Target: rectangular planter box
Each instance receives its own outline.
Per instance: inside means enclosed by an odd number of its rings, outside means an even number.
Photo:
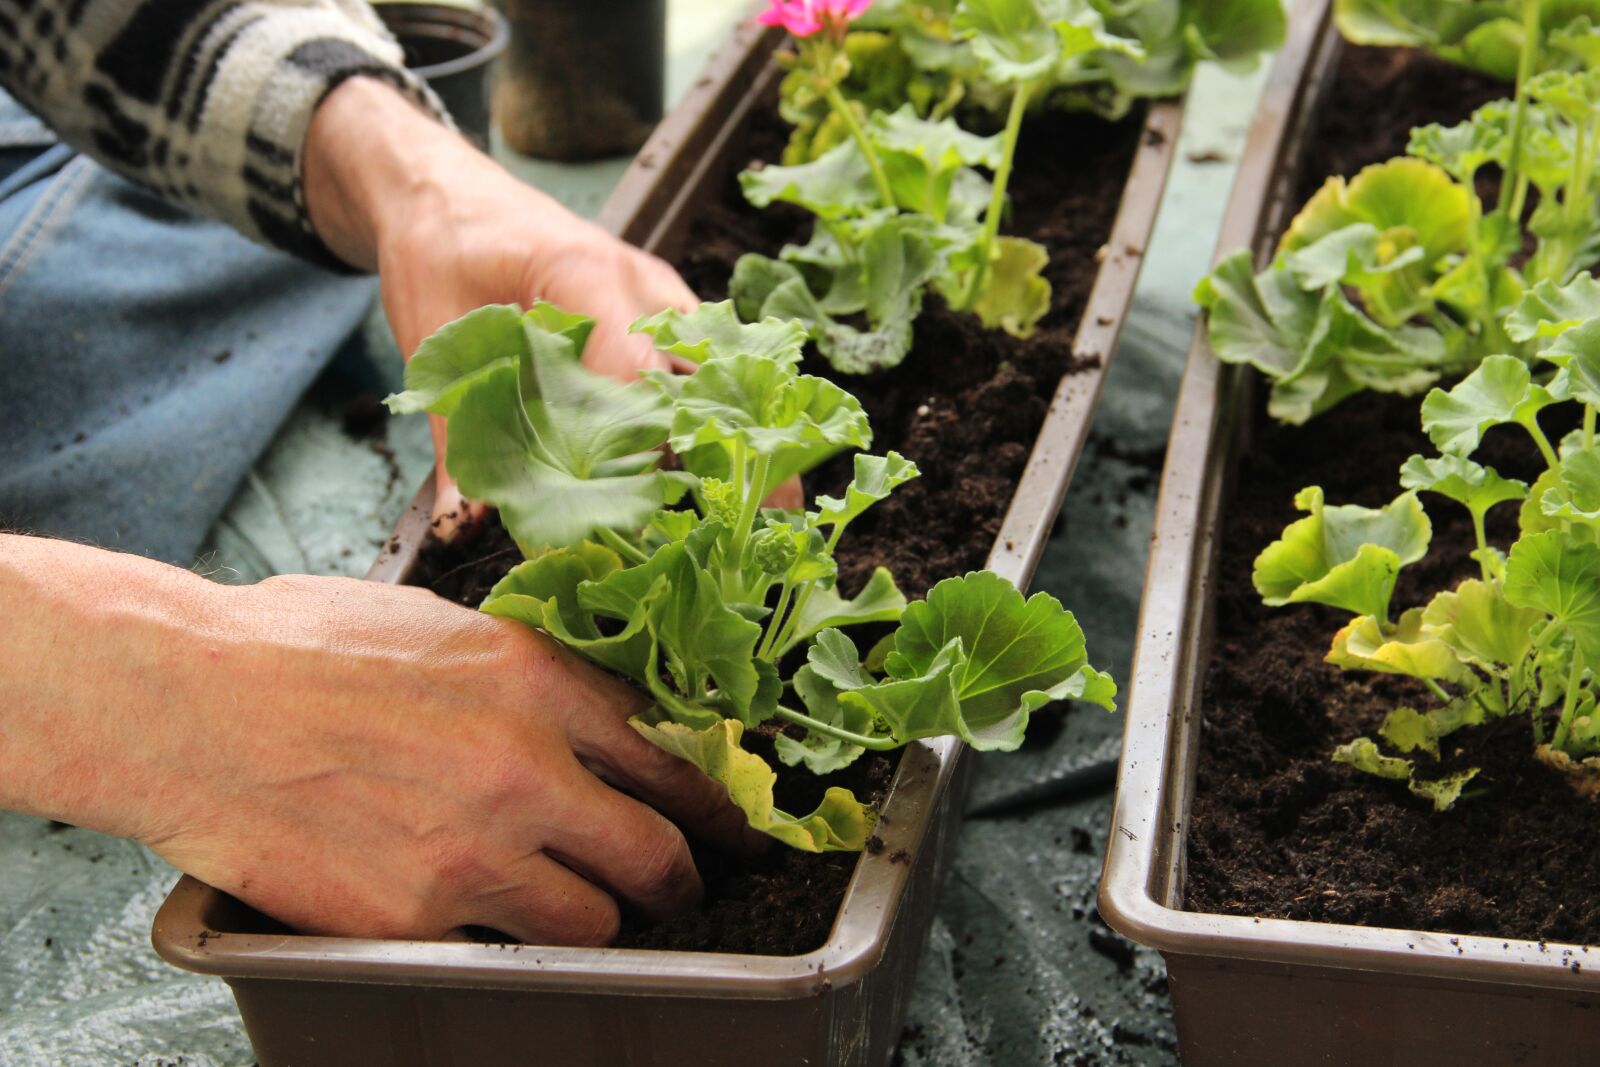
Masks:
[[[1099,912],[1116,931],[1163,952],[1168,966],[1182,1059],[1186,1067],[1440,1065],[1572,1067],[1600,1062],[1600,956],[1579,946],[1190,912],[1183,909],[1186,835],[1201,728],[1200,695],[1214,623],[1211,594],[1222,510],[1228,505],[1231,461],[1239,455],[1256,398],[1248,373],[1219,364],[1198,327],[1183,379],[1159,497],[1157,525],[1145,588],[1113,820],[1099,901]],[[1294,211],[1295,161],[1339,46],[1325,0],[1300,4],[1259,108],[1219,242],[1219,254],[1248,245],[1264,264],[1280,231]]]
[[[899,1036],[917,960],[931,922],[938,886],[952,859],[967,766],[958,742],[910,745],[890,785],[879,833],[887,847],[860,858],[827,944],[806,955],[780,958],[708,953],[362,940],[297,935],[195,879],[183,878],[156,916],[153,939],[158,952],[176,966],[225,978],[232,987],[261,1067],[468,1067],[537,1062],[596,1065],[878,1065],[888,1062]],[[1110,356],[1127,313],[1176,143],[1182,104],[1165,102],[1151,105],[1103,262],[1076,335],[1076,351],[1103,353],[1100,366],[1063,378],[986,565],[1024,588],[1031,578],[1081,450]],[[694,212],[743,162],[733,156],[734,135],[781,75],[769,56],[779,37],[742,25],[685,99],[663,122],[618,186],[600,217],[609,230],[668,259],[680,248]],[[408,510],[369,576],[378,581],[405,582],[427,533],[432,495],[431,478]]]

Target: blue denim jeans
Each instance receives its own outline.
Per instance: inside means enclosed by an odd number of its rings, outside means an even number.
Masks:
[[[310,382],[362,320],[376,293],[373,279],[335,276],[254,244],[220,224],[174,208],[67,147],[11,99],[0,92],[0,527],[67,537],[186,565],[235,489]]]

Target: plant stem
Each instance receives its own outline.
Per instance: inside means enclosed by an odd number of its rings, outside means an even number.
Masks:
[[[1027,83],[1018,84],[1012,99],[1002,140],[1002,158],[995,173],[990,202],[985,215],[983,229],[979,240],[977,263],[962,302],[969,308],[976,302],[986,283],[992,249],[997,236],[1021,125],[1031,89]]]
[[[877,154],[869,140],[852,107],[835,86],[830,86],[825,93],[825,98],[834,112],[838,114],[863,155],[871,173],[880,199],[885,207],[893,209],[896,205],[891,186]]]
[[[599,527],[598,532],[599,540],[625,559],[636,565],[647,563],[649,558],[642,550],[631,544],[612,529],[605,527]]]
[[[1596,409],[1590,405],[1585,405],[1583,420],[1583,437],[1585,450],[1592,449],[1595,443]]]
[[[1484,582],[1488,583],[1491,579],[1488,563],[1484,556],[1487,548],[1484,511],[1476,508],[1471,510],[1474,531],[1479,557],[1481,575]]]
[[[811,596],[818,583],[815,579],[803,583],[793,609],[785,620],[772,649],[775,656],[782,656],[793,643],[793,632],[798,628],[798,623]],[[836,523],[824,547],[824,554],[831,558],[834,554],[838,542],[845,527],[845,523]]]
[[[756,458],[753,474],[747,481],[743,476],[743,463],[739,463],[740,471],[739,483],[743,501],[737,527],[733,532],[728,561],[725,561],[724,573],[733,584],[732,588],[742,590],[744,560],[755,519],[760,507],[770,470],[771,455],[761,454]],[[730,587],[725,580],[725,591]],[[742,447],[739,458],[743,459]]]
[[[1420,678],[1423,683],[1434,695],[1447,704],[1451,702],[1452,698],[1448,694],[1435,680],[1427,678]]]
[[[901,743],[892,738],[862,735],[826,723],[780,705],[777,709],[777,716],[789,722],[804,726],[816,732],[859,747],[879,751],[891,751],[902,747]]]
[[[1499,210],[1509,212],[1513,220],[1520,218],[1527,185],[1520,169],[1528,103],[1527,84],[1531,77],[1538,57],[1539,48],[1541,0],[1522,0],[1522,24],[1523,40],[1519,58],[1514,109],[1511,132],[1511,147],[1500,190],[1498,206]]]
[[[793,590],[792,583],[785,577],[778,602],[769,621],[762,641],[757,651],[758,658],[771,660],[775,658],[772,653],[777,635],[786,625],[786,613]]]
[[[1537,415],[1530,415],[1524,420],[1518,422],[1524,427],[1533,439],[1548,467],[1554,469],[1559,466],[1559,458],[1547,437],[1537,423]]]
[[[1574,645],[1571,666],[1567,682],[1562,712],[1552,740],[1553,747],[1559,750],[1563,748],[1569,736],[1570,728],[1577,702],[1578,688],[1584,669],[1582,651]]]

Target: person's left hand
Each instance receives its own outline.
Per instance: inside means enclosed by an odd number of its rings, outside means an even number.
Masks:
[[[690,311],[699,300],[668,263],[623,242],[520,181],[454,133],[423,114],[385,83],[356,77],[337,88],[317,110],[307,139],[305,184],[311,218],[331,250],[354,265],[378,269],[384,307],[402,353],[408,357],[434,330],[471,310],[492,303],[530,304],[541,299],[597,321],[583,357],[589,368],[627,381],[646,369],[671,369],[675,364],[642,336],[627,333],[633,321],[672,306]],[[432,418],[437,463],[436,530],[446,537],[477,519],[479,508],[466,502],[446,472],[444,420]]]

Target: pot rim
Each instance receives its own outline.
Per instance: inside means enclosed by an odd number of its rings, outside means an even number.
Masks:
[[[1506,984],[1586,992],[1600,991],[1600,971],[1574,966],[1600,957],[1590,946],[1188,911],[1180,907],[1188,807],[1193,794],[1200,712],[1198,698],[1206,660],[1209,620],[1206,612],[1230,432],[1237,412],[1249,397],[1243,372],[1222,365],[1209,348],[1203,324],[1198,322],[1187,358],[1158,498],[1156,526],[1143,594],[1112,825],[1099,896],[1099,912],[1118,933],[1168,954],[1336,970],[1381,971],[1419,978]],[[1309,0],[1294,11],[1290,39],[1278,56],[1255,117],[1219,237],[1216,260],[1239,247],[1255,247],[1259,263],[1270,257],[1272,237],[1293,210],[1291,166],[1340,47],[1328,0]]]
[[[498,10],[492,6],[469,7],[412,0],[379,0],[372,5],[385,25],[398,41],[407,36],[455,39],[455,35],[431,34],[426,31],[431,27],[443,27],[477,33],[483,42],[466,54],[443,62],[408,68],[419,77],[430,82],[488,65],[508,49],[510,38],[509,20]],[[393,21],[387,16],[391,13],[395,16]]]

